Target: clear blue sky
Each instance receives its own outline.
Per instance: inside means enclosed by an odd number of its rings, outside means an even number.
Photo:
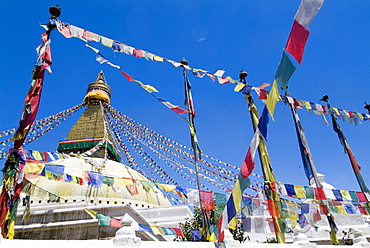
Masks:
[[[190,66],[214,72],[219,69],[226,70],[225,75],[238,79],[239,69],[244,68],[249,74],[247,79],[250,85],[257,86],[265,82],[272,83],[300,1],[296,0],[263,1],[116,1],[57,1],[62,9],[60,20],[172,60],[179,61],[184,57],[189,61]],[[326,1],[309,28],[311,33],[308,39],[302,64],[298,66],[288,85],[292,97],[318,103],[323,95],[328,94],[333,107],[364,113],[364,100],[370,101],[370,35],[370,2],[365,0],[337,1]],[[82,101],[88,83],[95,81],[98,72],[102,69],[112,90],[112,106],[144,125],[172,139],[189,146],[190,140],[186,122],[157,101],[135,83],[128,82],[118,70],[107,65],[101,65],[95,61],[95,54],[76,38],[67,39],[55,30],[50,39],[53,59],[52,74],[46,75],[41,103],[37,120],[78,104]],[[35,57],[35,48],[40,44],[40,34],[44,31],[38,24],[48,22],[49,17],[48,8],[54,4],[43,1],[2,1],[0,5],[1,59],[0,65],[1,109],[0,130],[6,130],[16,126],[19,120],[24,98],[28,90]],[[201,79],[189,74],[197,115],[195,123],[201,148],[207,154],[239,167],[244,158],[253,134],[248,108],[243,95],[233,91],[234,84],[220,85],[206,77]],[[327,182],[340,189],[360,190],[348,159],[331,126],[326,126],[319,116],[300,110],[300,115],[318,172],[325,174]],[[292,117],[289,108],[282,103],[277,104],[274,121],[270,121],[267,144],[272,164],[278,181],[299,185],[307,185],[301,161]],[[120,65],[122,69],[134,78],[157,88],[160,96],[179,106],[184,107],[182,71],[167,63],[153,62],[119,53],[114,54],[112,49],[92,42],[111,62]],[[370,161],[369,157],[370,121],[357,126],[340,121],[341,126],[362,169],[365,181],[370,187]],[[50,151],[56,149],[59,140],[63,140],[78,116],[74,116],[59,127],[32,144],[27,148]],[[263,105],[254,94],[260,113]],[[255,172],[261,175],[261,168],[257,162]]]

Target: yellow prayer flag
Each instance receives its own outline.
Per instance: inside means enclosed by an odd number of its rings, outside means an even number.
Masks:
[[[236,229],[237,225],[237,220],[236,216],[234,217],[233,217],[229,223],[229,228],[233,229],[234,231]]]
[[[303,186],[297,186],[295,185],[294,187],[296,194],[297,197],[300,198],[306,198],[306,196],[305,191]]]
[[[42,156],[41,156],[39,151],[32,151],[32,155],[35,159],[36,160],[42,161],[43,160]]]
[[[343,197],[349,200],[350,202],[352,199],[352,198],[349,193],[348,190],[340,190],[341,193]]]
[[[266,101],[266,105],[271,116],[273,120],[274,119],[273,117],[276,103],[279,101],[280,97],[280,95],[278,89],[276,80],[274,80],[272,87],[269,93]]]
[[[234,201],[234,205],[236,209],[236,210],[238,214],[240,210],[239,207],[240,209],[240,204],[242,200],[242,193],[240,188],[240,184],[239,180],[237,180],[233,188],[232,192],[232,196]]]
[[[97,213],[98,212],[85,208],[84,209],[87,213],[88,214],[94,219],[96,219]]]
[[[217,237],[216,237],[215,233],[212,233],[209,239],[209,242],[216,242],[217,241]]]
[[[147,91],[150,93],[154,92],[158,92],[158,90],[152,86],[150,85],[143,85],[142,87]]]
[[[26,176],[28,173],[37,174],[41,174],[42,171],[44,167],[44,164],[42,163],[33,163],[27,162],[26,165],[25,172]]]
[[[234,89],[235,92],[238,92],[242,90],[245,85],[244,83],[237,83],[237,84]]]
[[[133,183],[133,180],[129,179],[115,178],[114,177],[114,181],[115,185],[117,188],[126,186],[133,185],[134,181]]]
[[[336,115],[339,116],[340,116],[339,110],[336,108],[332,107],[333,111],[334,110]]]
[[[164,62],[164,58],[156,55],[154,55],[154,59],[155,61]]]
[[[95,48],[88,44],[84,45],[88,47],[91,49],[96,53],[99,53],[99,50]]]
[[[158,184],[157,186],[164,190],[169,191],[171,191],[175,189],[176,187],[176,185],[161,184]]]
[[[155,226],[150,226],[152,230],[155,235],[162,234],[164,234],[164,232],[162,228]]]
[[[302,102],[306,108],[307,109],[311,109],[311,107],[310,103],[306,101],[302,101]]]
[[[12,240],[14,237],[14,229],[15,221],[10,221],[10,223],[8,229],[7,238]]]
[[[339,213],[343,215],[347,215],[347,213],[344,208],[344,207],[340,205],[341,206],[337,205],[339,206],[336,206]]]

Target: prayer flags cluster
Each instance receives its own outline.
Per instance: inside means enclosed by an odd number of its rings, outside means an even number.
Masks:
[[[181,229],[179,228],[168,228],[155,226],[151,226],[144,224],[139,224],[138,223],[139,227],[138,231],[145,232],[152,232],[156,235],[158,234],[171,235],[175,235],[181,237],[185,237]],[[122,227],[120,219],[106,215],[97,212],[90,209],[85,208],[85,210],[93,219],[97,219],[98,221],[98,225],[112,226],[115,227],[120,228]]]
[[[52,63],[49,34],[51,32],[54,19],[50,19],[46,32],[42,36],[42,43],[36,48],[37,56],[36,62],[33,69],[31,86],[24,101],[24,105],[18,127],[13,136],[14,146],[9,155],[4,167],[4,176],[2,182],[3,186],[0,196],[0,226],[3,238],[13,239],[14,235],[15,216],[20,199],[20,193],[22,186],[24,175],[25,163],[24,154],[20,148],[23,145],[27,135],[36,117],[38,111],[43,85],[45,70],[51,72],[50,67]]]
[[[92,41],[100,43],[105,46],[112,48],[114,52],[119,52],[123,53],[127,55],[132,55],[139,58],[144,58],[150,61],[164,62],[168,62],[177,68],[182,65],[181,63],[174,61],[141,49],[130,46],[119,41],[114,40],[89,31],[61,21],[56,18],[56,25],[58,30],[64,37],[69,38],[75,37],[85,41],[85,42]],[[190,71],[196,76],[202,78],[206,75],[213,81],[216,79],[221,84],[225,84],[229,82],[234,83],[238,83],[238,81],[233,79],[229,76],[225,78],[223,75],[225,71],[223,70],[219,70],[214,73],[201,69],[196,69],[187,65],[182,67]],[[107,60],[100,54],[98,49],[94,48],[87,44],[85,45],[89,47],[94,50],[97,54],[97,60],[101,63],[110,63],[110,65],[119,69],[119,66],[111,63]]]
[[[342,121],[346,121],[352,124],[361,124],[361,120],[365,121],[369,121],[370,119],[370,114],[366,114],[353,111],[346,110],[333,107],[331,107],[335,116],[342,120]],[[328,114],[328,111],[327,106],[303,100],[295,99],[297,98],[292,98],[293,102],[294,101],[293,105],[297,108],[299,109],[306,108],[309,113],[314,112],[315,114],[323,116],[323,114]]]

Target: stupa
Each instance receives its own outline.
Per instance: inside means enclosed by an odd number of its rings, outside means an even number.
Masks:
[[[32,216],[24,218],[27,206],[19,206],[15,230],[15,238],[26,239],[40,239],[40,232],[43,239],[88,239],[113,237],[117,229],[113,227],[108,227],[104,230],[85,212],[83,208],[93,208],[97,212],[115,217],[122,217],[127,206],[138,211],[149,210],[155,208],[159,214],[161,206],[168,213],[178,212],[175,222],[180,223],[179,216],[190,217],[191,213],[187,206],[172,207],[169,201],[160,190],[155,187],[146,191],[139,182],[149,181],[146,177],[122,163],[115,141],[104,116],[104,106],[110,103],[111,90],[104,77],[104,73],[100,72],[95,82],[89,84],[84,101],[87,108],[69,132],[66,138],[60,142],[57,151],[64,154],[64,158],[47,162],[48,166],[63,166],[65,171],[76,178],[86,178],[86,171],[92,171],[107,176],[115,177],[115,185],[102,184],[97,187],[90,183],[73,183],[63,180],[50,180],[46,177],[34,177],[26,178],[29,182],[28,192],[23,193],[23,198],[29,198],[30,213],[25,215]],[[155,238],[143,237],[143,240],[155,240]],[[146,219],[151,219],[151,215],[144,214]],[[155,222],[159,222],[153,216]]]

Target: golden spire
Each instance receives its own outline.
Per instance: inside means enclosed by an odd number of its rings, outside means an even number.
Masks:
[[[109,104],[110,102],[111,91],[110,87],[106,82],[106,80],[103,72],[101,71],[98,75],[98,76],[95,82],[89,84],[87,90],[86,96],[84,98],[84,102],[89,105],[92,105],[99,104],[99,101],[103,101],[104,103]]]

